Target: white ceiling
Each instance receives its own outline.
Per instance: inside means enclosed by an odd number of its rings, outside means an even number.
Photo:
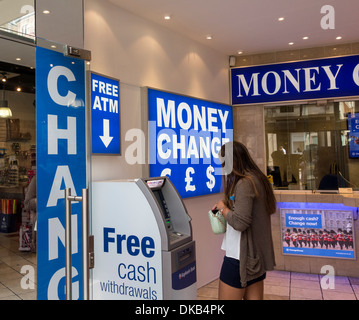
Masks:
[[[228,55],[237,55],[237,51],[243,51],[243,54],[278,51],[339,44],[359,41],[359,0],[353,0],[205,0],[109,0],[113,3],[126,10],[144,18],[155,22]],[[324,30],[321,26],[321,20],[326,15],[321,13],[321,8],[326,5],[330,5],[334,8],[335,28]],[[167,22],[163,18],[165,14],[170,14],[173,18]],[[213,40],[205,40],[208,34],[213,35]],[[278,17],[284,17],[285,21],[279,22]],[[342,40],[336,40],[336,36],[341,36]],[[303,41],[304,35],[310,38]],[[292,46],[287,43],[294,42]]]

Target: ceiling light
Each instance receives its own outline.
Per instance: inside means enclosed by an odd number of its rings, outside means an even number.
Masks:
[[[165,15],[164,18],[166,20],[171,20],[171,15]]]
[[[285,18],[284,17],[280,17],[279,19],[278,17],[278,21],[284,21]]]
[[[208,40],[212,40],[213,39],[212,35],[207,35],[206,38]]]
[[[10,108],[6,107],[1,107],[1,102],[0,105],[0,118],[7,118],[12,117],[12,113]]]
[[[43,10],[43,14],[50,14],[50,11],[48,10]]]
[[[18,87],[16,88],[17,92],[21,92],[22,90],[22,88],[20,87]]]
[[[21,58],[17,57],[19,58],[16,58],[16,61],[21,61]]]
[[[237,54],[241,55],[242,53],[243,55],[243,51],[238,51]]]
[[[340,36],[336,37],[336,40],[341,40],[342,38],[343,37]]]
[[[307,36],[305,36],[301,39],[306,40],[310,38]]]
[[[7,78],[4,74],[1,79],[1,80],[4,84],[7,80]]]
[[[294,42],[289,42],[290,47],[291,46],[294,45]]]
[[[8,101],[6,100],[5,99],[5,90],[3,87],[2,100],[0,100],[0,118],[7,118],[12,117],[12,113],[11,110],[8,105]]]

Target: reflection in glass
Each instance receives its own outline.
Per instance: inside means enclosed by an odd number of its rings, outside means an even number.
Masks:
[[[28,38],[34,40],[35,38],[35,18],[34,1],[29,0],[25,2],[23,1],[4,0],[0,2],[0,32],[7,33],[12,36]]]
[[[349,187],[355,189],[359,187],[359,160],[349,156],[349,148],[350,138],[349,134],[348,121],[359,109],[359,101],[332,102],[328,101],[320,101],[314,103],[283,106],[265,106],[265,131],[266,137],[267,173],[272,175],[275,189],[283,189],[336,190],[340,187]]]

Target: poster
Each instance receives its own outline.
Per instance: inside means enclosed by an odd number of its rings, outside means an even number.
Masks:
[[[359,113],[354,113],[352,114],[348,114],[348,118],[349,142],[349,154],[350,158],[358,158],[359,156]]]
[[[332,258],[355,259],[354,239],[353,228],[353,213],[351,210],[309,209],[281,209],[281,225],[283,254]]]

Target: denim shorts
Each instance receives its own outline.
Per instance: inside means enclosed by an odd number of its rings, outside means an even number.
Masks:
[[[244,288],[241,284],[240,278],[239,267],[239,260],[225,256],[224,259],[221,270],[220,275],[220,280],[226,284],[232,287],[239,288]],[[266,273],[264,273],[264,274],[257,278],[249,281],[247,283],[247,287],[257,282],[264,280],[266,277]]]

